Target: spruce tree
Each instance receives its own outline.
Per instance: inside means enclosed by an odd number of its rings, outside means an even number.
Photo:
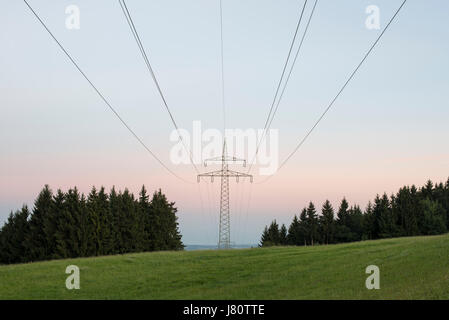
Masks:
[[[434,200],[438,202],[442,207],[444,209],[445,215],[445,219],[447,223],[446,227],[449,229],[449,194],[448,190],[449,178],[445,185],[441,182],[435,185],[434,190]]]
[[[318,218],[314,204],[311,201],[307,209],[307,215],[308,235],[310,242],[312,246],[319,241],[319,229]]]
[[[373,234],[373,238],[376,239],[380,238],[380,224],[382,212],[382,208],[380,196],[377,194],[374,200],[373,211],[373,228],[372,226]]]
[[[395,218],[392,211],[391,207],[391,203],[389,198],[385,193],[380,200],[379,207],[376,209],[379,210],[379,237],[384,238],[394,237],[396,233],[396,229]]]
[[[363,232],[363,215],[362,211],[358,205],[353,205],[348,211],[348,215],[347,226],[349,230],[348,237],[347,241],[358,241],[362,240]]]
[[[301,240],[301,244],[305,246],[307,246],[309,238],[310,230],[307,214],[307,210],[305,207],[301,212],[299,222],[300,226],[299,231],[299,237]]]
[[[24,262],[29,261],[29,257],[27,255],[29,251],[26,246],[27,244],[26,237],[30,231],[28,219],[30,213],[26,205],[21,210],[14,213],[11,212],[7,221],[0,230],[0,263],[6,264]]]
[[[374,239],[374,221],[373,206],[371,202],[372,201],[370,201],[367,206],[364,213],[363,222],[363,234],[362,239],[365,240],[369,240]]]
[[[56,234],[57,244],[56,254],[59,258],[80,257],[87,255],[88,239],[88,235],[85,233],[89,232],[87,226],[88,217],[85,202],[84,196],[81,196],[76,187],[73,189],[69,189],[65,196],[64,207],[61,213],[59,214],[58,223]]]
[[[410,189],[411,203],[411,211],[408,216],[408,220],[406,222],[406,230],[410,230],[409,235],[419,235],[420,233],[418,223],[419,218],[420,214],[420,205],[421,197],[418,190],[415,185],[412,185]]]
[[[91,232],[88,248],[88,255],[104,255],[112,252],[111,247],[111,232],[109,222],[109,207],[107,195],[103,186],[99,191],[93,186],[87,198],[86,207],[89,220],[88,224],[88,228]]]
[[[422,214],[422,218],[420,222],[420,230],[422,234],[427,235],[432,235],[441,234],[447,232],[446,221],[446,213],[443,208],[441,204],[436,201],[431,200],[427,197],[420,202]]]
[[[151,228],[150,221],[152,217],[149,199],[149,196],[146,189],[144,185],[143,185],[139,194],[138,206],[139,214],[139,220],[143,227],[142,231],[143,233],[142,251],[147,251],[151,250],[152,238],[152,232]]]
[[[349,205],[346,199],[347,198],[343,198],[340,204],[339,209],[337,213],[336,228],[335,239],[336,237],[337,242],[346,242],[350,241],[351,237],[351,231],[349,227]]]
[[[152,234],[153,250],[183,250],[184,246],[181,240],[181,236],[178,229],[178,219],[176,215],[177,209],[174,205],[174,202],[168,202],[167,197],[159,190],[153,194],[153,197],[150,203],[150,210],[152,219],[150,219],[150,223]]]
[[[279,226],[276,221],[277,220],[273,220],[269,227],[266,226],[263,232],[260,243],[260,246],[273,246],[280,245],[281,243],[281,229],[280,231]],[[285,242],[286,240],[286,235],[284,240]],[[284,225],[285,231],[286,233],[286,229]]]
[[[446,211],[446,227],[448,231],[449,229],[449,178],[448,178],[445,185],[444,186],[444,195],[443,206]]]
[[[425,186],[421,188],[421,193],[423,197],[423,199],[427,199],[432,200],[434,199],[434,186],[432,181],[430,180],[428,180]]]
[[[289,227],[288,230],[288,234],[287,238],[289,246],[290,245],[302,245],[301,231],[300,228],[301,228],[299,219],[298,219],[297,215],[295,215],[292,222]]]
[[[264,247],[271,245],[271,243],[269,241],[268,227],[266,225],[263,231],[259,245],[259,247]]]
[[[268,229],[269,240],[271,243],[271,245],[279,245],[280,243],[280,232],[278,223],[277,223],[275,219],[270,225]]]
[[[121,223],[120,216],[121,197],[116,191],[114,186],[109,193],[109,199],[110,221],[110,227],[112,236],[112,248],[111,253],[118,253],[122,252],[121,247],[122,249],[122,243],[120,227]]]
[[[93,186],[87,198],[86,204],[89,220],[91,227],[92,234],[91,235],[91,241],[88,246],[90,255],[98,255],[101,249],[100,231],[101,229],[100,217],[98,216],[99,211],[97,207],[98,203],[98,194],[95,186]]]
[[[347,198],[343,198],[340,205],[339,209],[337,213],[337,220],[340,225],[347,225],[347,222],[349,205],[346,199]]]
[[[57,251],[57,235],[58,221],[60,213],[64,210],[64,205],[65,197],[63,192],[59,188],[53,198],[51,208],[48,215],[44,221],[44,227],[43,229],[48,246],[48,258],[53,259],[58,258]]]
[[[56,229],[55,233],[56,245],[54,256],[56,258],[63,258],[74,257],[76,256],[73,249],[75,239],[74,237],[73,226],[75,222],[67,205],[67,194],[60,191],[58,191],[57,198],[59,198],[58,203],[59,212],[56,218]]]
[[[397,220],[398,228],[398,236],[409,236],[416,235],[418,232],[417,219],[413,202],[413,198],[410,187],[404,187],[400,188],[396,195],[392,200],[391,205],[393,213]]]
[[[283,223],[282,225],[279,232],[279,244],[282,245],[287,245],[288,243],[288,238],[287,229],[285,225]]]
[[[46,237],[44,230],[45,222],[51,214],[52,206],[52,192],[48,185],[45,185],[35,201],[33,211],[29,223],[29,232],[26,236],[26,246],[29,251],[27,255],[30,261],[34,261],[43,260],[49,258],[51,255],[50,249],[51,245]]]
[[[89,212],[87,206],[87,200],[84,194],[80,194],[78,203],[79,207],[79,211],[76,212],[80,214],[77,215],[80,233],[79,239],[80,237],[79,250],[80,248],[79,257],[86,257],[94,254],[93,249],[94,246],[91,245],[94,241],[92,237],[93,227],[92,229],[93,224],[90,221]],[[77,188],[75,186],[75,191],[78,192]]]
[[[119,213],[119,229],[121,241],[120,253],[132,252],[134,248],[134,243],[133,239],[134,237],[133,233],[134,225],[133,227],[134,219],[134,213],[133,200],[130,195],[128,190],[126,188],[123,193],[119,193],[120,202]]]
[[[114,240],[113,229],[113,218],[110,210],[109,199],[104,187],[101,187],[98,192],[96,208],[97,208],[100,227],[98,235],[100,241],[98,255],[107,255],[113,253]]]
[[[326,200],[322,208],[322,214],[319,219],[321,232],[322,234],[323,242],[326,244],[333,243],[334,241],[335,233],[335,229],[334,210],[331,204],[330,204],[329,200]]]

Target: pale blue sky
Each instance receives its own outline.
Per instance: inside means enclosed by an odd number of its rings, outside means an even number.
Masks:
[[[256,243],[264,226],[275,218],[282,223],[289,223],[293,215],[312,199],[319,206],[328,197],[335,205],[343,196],[364,206],[377,193],[394,191],[403,184],[423,184],[427,179],[446,180],[449,175],[449,58],[449,2],[442,0],[409,0],[366,63],[304,146],[278,174],[265,184],[252,186],[248,215],[245,210],[250,194],[250,186],[232,185],[231,199],[233,240],[242,243]],[[91,185],[127,187],[137,193],[140,184],[146,184],[149,190],[161,187],[178,204],[181,227],[185,243],[215,243],[217,231],[218,182],[211,187],[183,185],[168,175],[126,131],[70,63],[22,1],[5,0],[0,3],[0,222],[4,221],[10,210],[17,209],[24,203],[31,204],[42,186],[47,183],[55,189],[77,185],[86,193]],[[168,161],[171,144],[168,137],[173,128],[129,30],[117,1],[73,1],[28,0],[91,79],[126,120],[161,159]],[[128,0],[127,3],[164,93],[180,127],[190,129],[194,120],[201,120],[204,128],[222,128],[221,100],[219,0]],[[331,100],[380,32],[365,28],[366,7],[373,4],[379,6],[383,28],[402,0],[320,0],[300,56],[273,125],[279,131],[281,160],[289,153]],[[263,128],[303,1],[297,0],[223,0],[224,30],[224,53],[227,123],[229,128]],[[65,7],[73,3],[81,9],[81,30],[65,29]],[[179,174],[194,181],[196,175],[190,166],[170,166]]]

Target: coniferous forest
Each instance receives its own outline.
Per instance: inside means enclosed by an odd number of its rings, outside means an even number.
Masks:
[[[280,226],[275,220],[268,226],[263,231],[259,246],[288,245],[304,245],[331,244],[376,239],[409,236],[445,234],[449,229],[449,178],[446,183],[435,184],[429,180],[426,185],[419,189],[413,185],[400,188],[398,192],[389,197],[386,193],[381,196],[377,195],[373,202],[369,202],[364,211],[357,205],[350,206],[345,197],[341,202],[336,213],[330,202],[326,200],[322,206],[320,215],[312,202],[297,215],[295,215],[288,229],[285,225]]]
[[[184,248],[178,228],[176,209],[173,202],[169,202],[164,194],[159,190],[154,193],[151,199],[143,185],[137,199],[126,188],[124,192],[117,192],[114,187],[108,194],[104,188],[97,190],[94,186],[87,197],[79,192],[76,187],[65,192],[58,190],[54,195],[49,187],[45,186],[36,199],[32,211],[26,206],[12,214],[0,230],[0,263],[7,264],[53,259],[83,257],[147,251],[166,250],[180,250]]]

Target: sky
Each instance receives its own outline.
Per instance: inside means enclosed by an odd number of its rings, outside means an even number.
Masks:
[[[446,181],[449,175],[449,41],[449,2],[442,0],[421,1],[409,0],[352,81],[305,143],[283,168],[265,182],[255,169],[255,182],[230,180],[231,242],[257,244],[263,228],[273,220],[287,224],[312,200],[318,208],[328,198],[336,208],[343,197],[363,207],[379,193],[391,194],[404,185],[423,185],[427,180]],[[5,221],[9,213],[25,204],[30,206],[45,183],[55,190],[76,186],[86,194],[92,186],[125,189],[137,193],[143,184],[150,190],[160,189],[176,204],[183,241],[188,244],[217,244],[220,184],[218,180],[191,184],[185,183],[170,175],[128,132],[64,55],[22,1],[5,0],[0,3],[0,223]],[[169,153],[175,143],[169,139],[173,126],[126,23],[118,1],[70,1],[28,0],[31,5],[92,81],[151,150],[177,174],[196,183],[196,173],[192,166],[172,163]],[[203,129],[223,129],[219,0],[128,0],[127,4],[164,94],[179,127],[192,132],[193,121],[200,121]],[[279,133],[278,155],[281,161],[290,153],[331,101],[402,2],[390,0],[319,0],[299,57],[271,128]],[[226,125],[230,129],[263,129],[303,3],[299,0],[223,0],[223,49]],[[366,28],[366,7],[376,5],[380,11],[380,31]],[[67,29],[65,9],[74,4],[80,9],[80,29]],[[201,172],[220,168],[198,166]],[[305,13],[310,13],[313,2],[309,0]],[[247,170],[233,164],[232,170]]]

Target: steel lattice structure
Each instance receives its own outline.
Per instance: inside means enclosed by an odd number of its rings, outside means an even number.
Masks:
[[[229,177],[235,177],[238,183],[240,177],[249,177],[252,184],[253,179],[252,175],[247,174],[240,172],[229,170],[228,165],[230,163],[243,162],[243,166],[246,167],[246,160],[227,156],[226,141],[224,139],[222,154],[221,156],[204,160],[204,166],[207,166],[207,162],[221,162],[221,170],[213,171],[200,174],[197,177],[198,183],[202,177],[210,177],[212,183],[215,177],[220,177],[221,179],[220,213],[219,228],[219,232],[218,249],[226,249],[231,247],[230,234],[230,217],[229,194]]]

